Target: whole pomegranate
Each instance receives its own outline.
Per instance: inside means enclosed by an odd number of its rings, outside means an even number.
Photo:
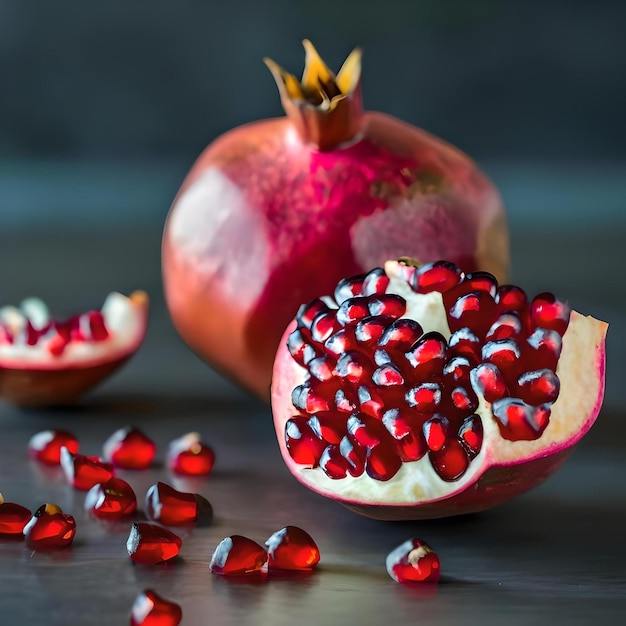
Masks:
[[[216,139],[196,161],[176,197],[166,223],[162,247],[163,276],[166,301],[175,326],[184,340],[199,356],[261,397],[268,399],[273,361],[280,337],[299,304],[331,289],[342,276],[354,274],[382,264],[386,259],[407,255],[427,262],[446,257],[468,272],[481,267],[503,280],[508,270],[508,239],[505,214],[498,192],[470,159],[455,148],[421,130],[380,112],[363,112],[361,96],[361,51],[354,49],[337,75],[331,72],[310,42],[305,41],[306,61],[302,81],[266,59],[278,86],[286,116],[241,126]]]

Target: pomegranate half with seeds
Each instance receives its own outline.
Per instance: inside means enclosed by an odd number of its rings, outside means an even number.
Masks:
[[[62,321],[51,318],[47,307],[40,299],[28,298],[19,307],[7,306],[0,308],[0,395],[5,401],[20,406],[44,406],[71,402],[122,366],[139,348],[146,334],[149,301],[146,292],[136,291],[128,297],[116,292],[109,294],[101,308],[76,315]]]
[[[306,61],[301,80],[266,59],[277,84],[286,115],[241,126],[215,139],[198,159],[184,181],[170,211],[163,236],[162,259],[165,298],[175,326],[183,339],[200,357],[247,388],[268,401],[273,360],[281,335],[301,303],[330,290],[341,277],[365,271],[399,255],[412,255],[426,263],[447,257],[468,272],[482,267],[503,280],[508,270],[508,237],[504,210],[497,190],[470,158],[445,142],[392,116],[364,110],[361,95],[361,51],[351,53],[336,76],[325,64],[309,41],[305,41]]]
[[[442,260],[420,266],[404,259],[339,282],[333,294],[304,303],[285,333],[276,356],[272,389],[272,404],[276,431],[284,460],[295,477],[306,486],[368,516],[384,519],[434,518],[483,510],[536,486],[556,470],[595,421],[603,399],[606,324],[572,310],[548,292],[529,300],[520,287],[498,284],[493,275],[480,271],[466,274],[453,264]]]

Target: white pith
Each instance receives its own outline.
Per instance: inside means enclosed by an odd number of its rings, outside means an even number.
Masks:
[[[0,368],[25,369],[60,369],[85,366],[94,363],[100,363],[120,358],[134,351],[142,341],[145,334],[147,310],[147,301],[143,297],[136,300],[114,291],[107,296],[101,309],[105,326],[108,332],[108,338],[98,341],[70,341],[59,356],[52,354],[48,347],[58,334],[54,328],[40,338],[35,345],[27,345],[22,331],[28,319],[35,329],[44,327],[50,318],[47,307],[43,301],[33,298],[26,299],[19,307],[7,306],[0,308],[0,321],[7,326],[14,338],[13,343],[0,343]]]
[[[572,311],[568,328],[563,338],[561,355],[556,372],[560,381],[560,392],[557,401],[552,405],[549,424],[540,438],[532,441],[507,441],[502,438],[489,404],[476,388],[480,406],[476,412],[481,418],[483,426],[483,443],[480,452],[470,463],[466,472],[459,480],[448,482],[441,479],[434,470],[427,455],[418,461],[404,463],[394,477],[387,481],[373,480],[365,473],[357,477],[347,476],[339,480],[329,478],[321,468],[311,468],[297,464],[291,459],[282,436],[285,421],[293,415],[284,413],[288,407],[282,407],[275,414],[281,452],[286,463],[297,478],[316,492],[350,503],[400,506],[446,499],[473,484],[491,467],[498,465],[513,465],[549,455],[575,444],[593,424],[601,404],[604,388],[604,340],[608,324]],[[412,318],[419,322],[425,332],[436,330],[448,339],[451,333],[448,324],[441,294],[437,292],[422,295],[415,293],[401,276],[397,261],[385,264],[385,271],[391,280],[386,291],[399,294],[405,298],[408,306],[404,317]],[[281,370],[273,382],[273,396],[289,398],[290,390],[307,379],[308,372],[287,355],[291,370],[286,374],[284,363],[280,364]]]

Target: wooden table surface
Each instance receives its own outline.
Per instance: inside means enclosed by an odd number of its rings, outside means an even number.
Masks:
[[[136,594],[149,587],[182,605],[184,625],[403,624],[620,624],[626,614],[626,405],[623,399],[625,309],[623,283],[624,233],[564,234],[558,238],[533,233],[519,234],[513,240],[514,278],[531,292],[551,286],[579,309],[610,321],[607,401],[597,423],[564,467],[538,489],[482,514],[425,522],[385,523],[364,518],[305,489],[292,478],[280,460],[269,408],[242,393],[195,358],[175,335],[162,302],[159,273],[159,228],[153,227],[131,232],[0,235],[0,300],[14,303],[28,295],[42,296],[61,312],[98,306],[108,290],[148,289],[154,299],[149,332],[143,348],[125,368],[74,407],[23,412],[0,402],[0,490],[8,501],[16,501],[32,509],[51,500],[76,517],[78,533],[71,549],[54,552],[30,552],[22,542],[0,541],[0,625],[5,626],[74,624],[102,626],[127,623]],[[214,525],[184,534],[180,557],[163,567],[134,566],[125,553],[129,522],[110,528],[96,523],[83,512],[84,494],[67,485],[60,471],[45,471],[27,458],[26,445],[32,433],[49,428],[69,428],[80,440],[82,453],[99,454],[105,438],[121,425],[137,425],[157,442],[159,465],[145,472],[119,472],[134,488],[141,504],[147,487],[158,480],[205,495],[215,507]],[[211,575],[208,566],[213,549],[222,538],[237,532],[263,542],[271,533],[289,523],[306,528],[317,541],[323,558],[317,571],[304,575],[270,577],[264,584],[235,581]],[[426,539],[440,554],[443,577],[439,586],[404,586],[391,581],[385,570],[386,553],[412,535]],[[190,430],[199,431],[218,453],[214,473],[207,479],[185,480],[171,476],[162,464],[168,441]]]

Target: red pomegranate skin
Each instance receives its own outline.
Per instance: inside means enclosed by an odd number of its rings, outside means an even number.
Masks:
[[[164,292],[173,323],[185,342],[204,360],[265,400],[269,399],[272,364],[280,337],[299,305],[322,293],[331,292],[339,279],[382,265],[386,259],[408,256],[427,262],[446,258],[466,270],[487,269],[503,282],[508,272],[508,239],[505,214],[498,191],[467,156],[434,136],[383,113],[361,111],[359,86],[332,113],[322,112],[309,104],[297,106],[282,93],[287,116],[251,123],[227,132],[208,146],[189,172],[173,204],[166,223],[162,246]],[[341,123],[352,131],[334,133],[345,140],[337,145],[325,140]]]

